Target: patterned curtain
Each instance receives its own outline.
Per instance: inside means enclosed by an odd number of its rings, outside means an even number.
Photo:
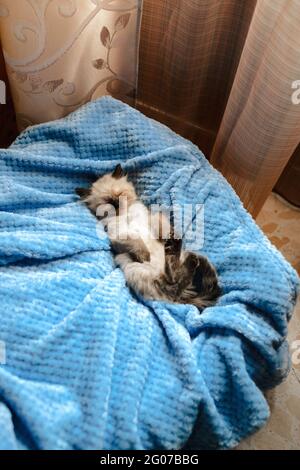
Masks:
[[[23,129],[29,125],[63,117],[83,104],[102,95],[109,94],[133,104],[136,90],[138,38],[141,0],[0,0],[0,29],[3,52],[15,108],[19,130]]]
[[[140,42],[137,105],[144,113],[159,120],[196,143],[233,186],[250,212],[255,216],[259,211],[300,141],[300,0],[140,0],[0,0],[0,31],[6,66],[20,130],[30,124],[64,116],[85,102],[108,93],[134,105],[137,76],[137,53],[139,41],[140,12],[143,4],[143,10]]]
[[[255,216],[259,211],[300,141],[300,0],[164,0],[144,0],[140,53],[138,105],[143,112],[167,124],[196,143],[216,167],[221,170],[240,196],[248,210]]]

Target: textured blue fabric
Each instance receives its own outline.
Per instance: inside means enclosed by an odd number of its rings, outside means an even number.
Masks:
[[[214,170],[195,146],[164,127],[112,98],[103,98],[89,104],[62,120],[33,127],[25,131],[9,149],[0,151],[0,207],[1,211],[0,256],[0,338],[6,349],[6,363],[0,367],[0,447],[6,449],[127,449],[156,448],[177,449],[187,444],[194,448],[228,448],[264,424],[270,412],[261,389],[277,385],[286,375],[289,367],[288,351],[285,340],[287,325],[295,300],[298,282],[297,274],[262,234],[222,176]],[[224,293],[217,305],[200,314],[195,307],[143,301],[137,298],[127,289],[122,272],[115,268],[108,239],[99,237],[95,219],[74,193],[75,187],[89,184],[96,176],[112,170],[120,160],[124,163],[145,203],[205,203],[205,243],[202,251],[217,267]]]

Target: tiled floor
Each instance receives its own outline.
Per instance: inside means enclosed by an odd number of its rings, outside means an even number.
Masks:
[[[267,397],[271,408],[271,416],[266,426],[257,433],[242,442],[237,448],[243,450],[253,449],[262,450],[268,449],[275,450],[281,449],[292,450],[300,449],[300,348],[300,301],[299,299],[294,314],[290,323],[288,336],[293,360],[292,369],[286,381],[275,389],[268,393]],[[297,270],[300,275],[300,210],[295,209],[288,205],[280,198],[274,194],[270,195],[257,219],[257,222],[272,242],[278,248]]]

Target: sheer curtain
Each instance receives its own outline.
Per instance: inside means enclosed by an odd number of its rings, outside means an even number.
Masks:
[[[249,0],[245,3],[238,0],[164,0],[144,0],[141,38],[138,95],[138,107],[147,114],[167,124],[199,145],[215,167],[219,169],[233,186],[250,212],[255,216],[259,211],[300,141],[300,105],[292,97],[300,77],[300,0]]]

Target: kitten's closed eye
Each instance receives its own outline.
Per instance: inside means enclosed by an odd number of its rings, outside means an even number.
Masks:
[[[106,203],[112,205],[115,209],[119,209],[119,198],[117,197],[114,198],[112,197],[109,198],[108,197]]]

